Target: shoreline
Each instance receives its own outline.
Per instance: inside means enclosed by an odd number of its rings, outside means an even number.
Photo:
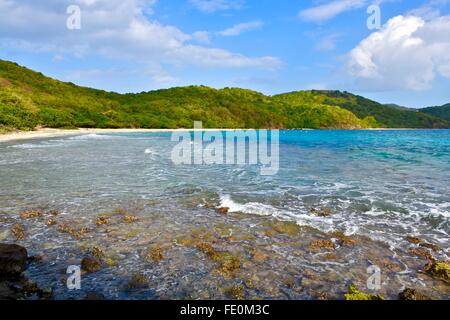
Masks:
[[[252,129],[172,129],[108,129],[90,128],[68,129],[59,129],[45,128],[32,131],[15,131],[13,132],[0,134],[0,143],[5,142],[29,140],[44,138],[51,138],[82,135],[89,134],[127,133],[157,133],[178,132],[211,131],[227,131],[248,130]],[[397,131],[418,130],[422,129],[406,128],[374,128],[372,129],[354,129],[348,131]],[[309,131],[315,131],[315,129],[302,129],[278,129],[281,130],[292,131],[296,130]],[[327,131],[332,129],[323,129]],[[335,129],[338,130],[346,130],[344,129]],[[434,130],[432,129],[423,129],[426,130]]]

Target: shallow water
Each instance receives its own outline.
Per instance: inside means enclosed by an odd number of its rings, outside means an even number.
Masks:
[[[383,285],[379,292],[392,299],[406,286],[417,288],[435,298],[450,298],[449,285],[419,272],[427,261],[410,253],[415,246],[405,240],[405,236],[414,235],[426,242],[438,245],[442,250],[432,253],[436,259],[448,259],[449,250],[450,211],[450,130],[409,131],[284,131],[280,133],[280,170],[276,176],[261,176],[259,166],[213,166],[176,165],[169,159],[174,144],[167,133],[90,135],[0,144],[0,241],[24,244],[32,254],[44,256],[41,262],[31,264],[27,274],[44,286],[53,286],[56,298],[81,298],[91,290],[114,299],[151,299],[220,298],[229,297],[229,287],[243,284],[245,298],[302,299],[340,299],[350,283],[355,283],[365,290],[368,266],[375,264],[381,268]],[[64,284],[65,270],[70,264],[79,264],[82,257],[93,247],[101,248],[108,263],[97,273],[83,275],[81,291],[68,291]],[[198,248],[199,242],[211,244],[217,251],[238,258],[241,266],[230,274],[219,273],[220,263]],[[33,209],[58,210],[57,226],[46,226],[47,216],[26,220],[20,218],[20,212]],[[310,250],[310,242],[331,239],[337,244],[332,252]],[[88,232],[78,239],[57,229],[63,222],[79,229],[87,226]],[[23,223],[27,234],[26,240],[17,241],[9,230],[14,223]],[[342,245],[330,234],[340,230],[355,240],[356,245]],[[147,250],[159,246],[164,254],[161,262],[145,259]],[[131,278],[141,272],[149,282],[136,289],[129,284]],[[123,223],[120,210],[138,216],[140,220],[133,223]],[[102,214],[111,218],[107,226],[96,226],[96,218]],[[329,217],[318,217],[311,209],[332,211]],[[219,215],[213,207],[230,207],[228,216]],[[302,227],[292,231],[291,224],[277,226],[277,221],[293,222]]]

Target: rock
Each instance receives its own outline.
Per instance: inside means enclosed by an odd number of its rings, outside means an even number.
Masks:
[[[410,250],[410,253],[415,256],[423,258],[425,258],[428,260],[433,260],[433,257],[429,250],[425,248],[419,247],[420,248],[415,248]]]
[[[381,295],[368,294],[361,291],[354,285],[350,285],[348,292],[344,295],[344,299],[347,300],[361,300],[359,301],[366,300],[384,300],[384,297]]]
[[[124,218],[124,222],[129,223],[131,223],[139,221],[139,217],[132,215],[125,215]]]
[[[328,217],[332,215],[332,210],[328,208],[324,208],[316,209],[318,208],[313,208],[309,211],[313,214],[319,217]]]
[[[421,242],[420,247],[427,248],[435,252],[438,252],[442,249],[437,245],[429,243],[422,243]]]
[[[47,219],[45,223],[48,226],[53,226],[57,224],[57,220],[56,219],[52,217],[52,218]]]
[[[336,238],[339,245],[352,246],[356,245],[357,241],[351,238],[352,237],[346,236],[343,232],[337,231],[330,233],[330,235],[334,238]]]
[[[399,294],[399,299],[402,300],[430,300],[432,299],[413,289],[407,288],[406,288],[404,291]]]
[[[39,210],[32,210],[28,211],[25,211],[20,214],[20,217],[23,219],[31,219],[41,217],[43,214],[43,212]]]
[[[108,218],[104,216],[101,216],[96,219],[96,225],[98,226],[107,225],[109,223],[109,219]]]
[[[158,245],[151,248],[150,248],[146,256],[146,260],[148,261],[152,261],[156,263],[157,263],[163,260],[164,259],[163,252],[162,248]]]
[[[12,244],[0,244],[0,278],[4,278],[13,277],[19,276],[25,269],[28,255],[26,249],[18,245]]]
[[[230,287],[226,289],[225,288],[225,293],[233,299],[236,300],[244,300],[245,296],[245,290],[243,285],[234,285]]]
[[[424,271],[428,274],[435,278],[443,280],[449,283],[450,279],[450,262],[446,261],[431,261],[424,267]]]
[[[19,224],[14,224],[11,228],[11,232],[16,239],[16,240],[20,241],[25,240],[26,236],[26,233],[25,228],[23,225]]]
[[[336,248],[335,244],[330,240],[318,240],[311,242],[309,246],[309,250],[315,252],[323,250],[323,249],[326,250],[334,251]]]
[[[231,208],[225,207],[220,207],[222,208],[217,208],[216,210],[219,214],[226,215],[227,215],[230,209]]]
[[[418,238],[413,236],[408,236],[404,239],[407,241],[413,244],[416,244],[417,245],[421,243],[422,242],[421,239]]]
[[[81,262],[81,266],[82,270],[88,273],[92,273],[97,272],[101,269],[102,265],[102,263],[100,259],[90,256],[86,256],[88,257],[84,257]]]
[[[149,285],[149,281],[147,277],[142,273],[135,273],[137,274],[133,274],[128,284],[128,289],[140,289],[147,288]]]
[[[279,234],[285,234],[291,237],[294,237],[298,235],[300,231],[300,226],[294,222],[282,221],[274,221],[270,224],[271,230],[266,234],[269,236],[273,235],[274,233],[275,232]]]

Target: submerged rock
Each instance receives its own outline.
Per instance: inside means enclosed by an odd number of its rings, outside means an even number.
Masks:
[[[102,264],[101,260],[95,257],[89,256],[85,257],[84,257],[81,262],[81,266],[82,270],[88,273],[92,273],[97,272],[100,270],[101,270]]]
[[[384,298],[382,295],[368,294],[361,291],[354,285],[350,285],[348,292],[344,295],[344,299],[347,300],[361,300],[359,301],[366,300],[384,300]]]
[[[217,208],[216,210],[219,214],[226,215],[227,215],[230,209],[231,208],[225,207],[220,207],[222,208]]]
[[[293,222],[281,221],[274,221],[270,223],[271,231],[270,229],[267,233],[268,236],[272,236],[276,233],[281,234],[285,234],[289,236],[293,237],[299,234],[300,230],[300,226],[297,224]]]
[[[407,288],[399,294],[399,299],[402,300],[432,300],[429,297],[413,289]]]
[[[333,241],[329,240],[317,240],[312,242],[311,242],[309,246],[309,250],[312,251],[316,252],[318,251],[325,250],[334,251],[336,248],[336,246]]]
[[[133,223],[139,221],[139,217],[132,215],[125,215],[123,219],[125,223]]]
[[[149,281],[147,277],[142,273],[135,273],[137,274],[133,274],[128,284],[128,289],[138,289],[147,288],[149,285]]]
[[[161,247],[157,245],[149,249],[149,250],[145,258],[147,261],[151,261],[157,263],[163,260],[164,259],[163,252],[162,248]]]
[[[25,227],[21,224],[14,224],[11,228],[11,232],[16,239],[20,241],[25,240],[26,236],[26,234]]]
[[[313,208],[309,211],[313,214],[319,217],[328,217],[332,215],[332,210],[328,208],[322,208],[316,209],[318,208]]]
[[[421,243],[422,241],[422,240],[416,237],[412,236],[408,236],[404,239],[407,241],[413,244],[416,244],[417,245]]]
[[[352,246],[356,245],[357,242],[349,236],[346,236],[343,232],[337,231],[330,233],[330,235],[334,238],[336,238],[340,246],[341,245]]]
[[[57,220],[53,217],[48,219],[47,219],[45,223],[48,226],[53,226],[57,224]]]
[[[244,300],[245,296],[245,292],[244,287],[243,285],[234,285],[230,287],[225,289],[225,294],[226,294],[233,299],[238,300]]]
[[[442,249],[439,246],[434,244],[428,243],[424,242],[426,243],[422,243],[418,246],[425,248],[427,248],[435,252],[438,252]]]
[[[424,267],[424,271],[428,274],[435,278],[443,280],[449,283],[450,279],[450,262],[446,261],[431,261]]]
[[[108,217],[104,216],[101,216],[97,217],[96,221],[96,225],[99,226],[107,225],[109,222],[109,221]]]
[[[12,244],[0,244],[0,278],[4,278],[15,277],[19,276],[25,269],[28,255],[26,249],[18,245]]]
[[[428,260],[433,260],[433,257],[429,250],[425,248],[420,247],[418,248],[414,248],[410,250],[410,253],[415,256],[427,259]]]
[[[22,219],[31,219],[41,217],[43,214],[43,212],[39,210],[31,210],[29,211],[25,211],[19,214]]]

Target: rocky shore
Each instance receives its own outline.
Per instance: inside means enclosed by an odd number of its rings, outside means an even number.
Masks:
[[[448,295],[450,280],[450,262],[435,258],[444,252],[440,247],[414,236],[405,236],[405,243],[409,243],[409,254],[412,264],[422,266],[417,273],[418,283],[428,283],[432,288],[425,286],[400,287],[396,285],[381,292],[371,292],[364,290],[366,281],[351,281],[340,279],[328,271],[320,271],[313,266],[330,265],[344,263],[356,254],[363,255],[382,268],[391,280],[404,271],[401,262],[388,257],[390,251],[382,245],[360,236],[348,236],[341,232],[323,233],[313,229],[301,227],[291,222],[262,218],[260,224],[251,231],[236,224],[250,218],[244,215],[229,213],[229,208],[218,207],[213,204],[206,204],[202,207],[210,214],[209,220],[216,219],[223,222],[216,223],[210,228],[191,229],[187,233],[180,229],[176,232],[162,232],[167,222],[161,217],[148,218],[121,208],[93,217],[91,223],[82,225],[73,221],[66,221],[57,210],[34,209],[21,212],[18,217],[22,222],[9,218],[9,237],[20,243],[31,237],[27,223],[40,224],[55,232],[54,236],[63,236],[68,244],[75,243],[75,250],[67,248],[72,252],[64,263],[79,265],[84,277],[96,280],[98,287],[109,286],[105,273],[117,272],[118,290],[127,295],[133,292],[151,292],[155,286],[162,295],[150,297],[157,299],[179,298],[179,288],[172,288],[165,293],[162,289],[175,279],[167,273],[179,275],[199,272],[209,279],[199,291],[203,296],[185,295],[184,299],[198,298],[211,299],[219,298],[244,299],[271,298],[275,299],[294,298],[302,292],[315,299],[370,300],[398,299],[403,300],[429,300]],[[0,243],[0,299],[65,299],[54,292],[55,282],[44,283],[41,287],[29,275],[25,275],[27,268],[38,266],[44,270],[50,268],[49,258],[44,252],[30,257],[25,247],[12,243]],[[296,268],[288,265],[280,274],[270,271],[270,265],[275,262],[283,266],[290,261],[311,261],[311,267]],[[123,273],[134,257],[145,271]],[[328,286],[346,284],[347,289],[336,296],[327,293]],[[106,298],[102,293],[90,290],[83,293],[85,299],[96,300]],[[350,270],[346,277],[360,279],[368,278],[358,269]],[[327,209],[311,209],[311,215],[332,215],[331,211]],[[60,285],[67,280],[67,274],[61,270],[58,276]],[[146,249],[134,251],[134,246],[142,243]],[[52,248],[48,242],[39,247]],[[100,238],[107,239],[101,245],[97,242]],[[219,296],[210,295],[216,289]],[[152,277],[148,273],[148,269],[155,273]],[[366,253],[358,253],[364,247]]]

